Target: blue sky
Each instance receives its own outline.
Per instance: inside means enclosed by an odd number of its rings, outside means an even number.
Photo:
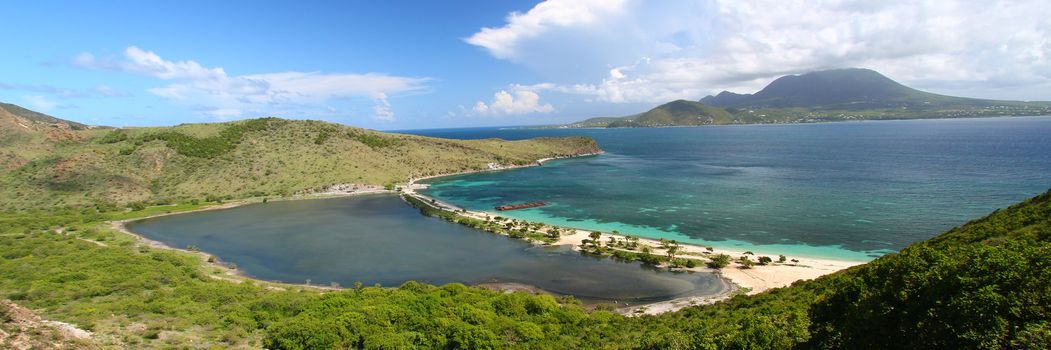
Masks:
[[[5,53],[0,58],[0,99],[64,118],[98,125],[133,126],[220,121],[265,116],[319,119],[378,129],[544,124],[635,113],[675,98],[697,99],[722,90],[751,93],[778,76],[828,68],[868,67],[915,87],[946,94],[1005,99],[1051,100],[1051,25],[1041,17],[1051,10],[1042,0],[987,4],[962,1],[862,1],[697,1],[561,0],[557,1],[397,2],[251,2],[247,1],[117,2],[21,2],[5,4]]]

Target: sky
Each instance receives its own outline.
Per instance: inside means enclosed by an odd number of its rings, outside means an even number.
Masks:
[[[5,17],[4,51],[0,58],[0,100],[63,118],[94,125],[147,126],[226,121],[267,116],[323,120],[382,130],[565,123],[593,117],[631,115],[675,99],[696,99],[725,90],[751,94],[779,76],[826,69],[857,67],[874,69],[911,87],[946,95],[1015,100],[1051,100],[1051,2],[1044,0],[992,1],[862,1],[730,0],[706,1],[577,0],[525,1],[177,1],[42,1],[0,1]]]

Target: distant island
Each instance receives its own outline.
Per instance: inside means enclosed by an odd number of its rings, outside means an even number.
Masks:
[[[679,100],[668,102],[643,113],[621,117],[600,117],[552,127],[561,128],[596,128],[689,126],[706,125],[803,123],[860,120],[916,119],[1051,115],[1051,101],[1004,101],[947,96],[922,91],[905,86],[871,69],[852,68],[820,71],[780,77],[755,94],[740,94],[724,91],[714,96],[709,95],[697,101]]]

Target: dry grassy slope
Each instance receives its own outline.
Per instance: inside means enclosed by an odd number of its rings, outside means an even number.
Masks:
[[[0,349],[100,349],[90,338],[90,334],[58,323],[51,323],[42,319],[31,311],[6,300],[0,300]]]
[[[54,143],[80,139],[80,135],[76,132],[67,123],[52,123],[27,118],[11,112],[0,104],[0,171],[13,169],[25,164],[28,160],[54,151]]]
[[[171,148],[163,141],[136,142],[146,135],[172,131],[197,137],[215,136],[232,123],[183,125],[172,127],[127,129],[128,140],[112,143],[101,142],[110,130],[71,131],[79,138],[75,140],[58,141],[35,137],[10,145],[0,146],[0,152],[10,152],[20,144],[52,149],[47,152],[35,152],[28,157],[29,163],[0,174],[0,208],[20,208],[88,204],[102,201],[119,204],[148,201],[202,199],[209,195],[240,197],[263,195],[282,195],[339,183],[352,183],[378,185],[402,182],[414,176],[438,174],[485,168],[489,163],[522,164],[546,157],[594,152],[599,149],[591,138],[546,138],[518,141],[488,140],[451,140],[378,132],[318,121],[291,121],[274,119],[265,130],[246,133],[239,144],[230,151],[210,158],[182,155]],[[377,141],[371,146],[363,143],[362,139]]]

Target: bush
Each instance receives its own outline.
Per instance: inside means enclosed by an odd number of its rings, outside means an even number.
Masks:
[[[709,261],[706,265],[710,268],[716,269],[720,269],[725,267],[729,265],[731,260],[731,257],[725,254],[717,254],[719,255],[712,256]]]

